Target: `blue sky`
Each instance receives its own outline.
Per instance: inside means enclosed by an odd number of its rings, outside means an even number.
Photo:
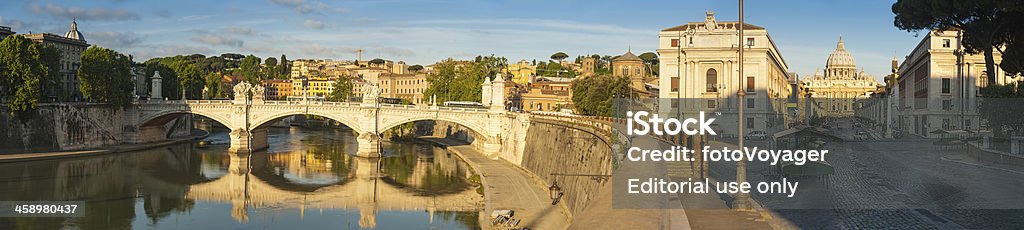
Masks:
[[[737,1],[494,1],[404,0],[329,1],[323,0],[265,0],[231,1],[180,0],[168,1],[142,0],[39,1],[0,1],[0,25],[13,27],[18,33],[45,32],[64,34],[73,16],[78,18],[79,29],[90,43],[118,50],[143,60],[153,57],[197,53],[212,55],[228,52],[255,54],[262,57],[287,55],[289,59],[312,58],[355,59],[357,49],[364,49],[363,59],[381,58],[406,61],[415,64],[430,64],[447,57],[462,58],[491,54],[507,57],[511,60],[544,60],[556,51],[563,51],[572,56],[591,54],[618,55],[630,48],[637,54],[657,49],[657,34],[659,30],[692,21],[703,21],[705,10],[715,11],[719,21],[734,21],[737,17]],[[879,78],[888,72],[891,57],[906,55],[922,38],[893,27],[892,1],[873,0],[855,1],[810,0],[770,1],[752,0],[746,4],[746,22],[766,27],[792,70],[804,77],[823,67],[839,36],[843,36],[847,48],[854,56],[859,67]]]

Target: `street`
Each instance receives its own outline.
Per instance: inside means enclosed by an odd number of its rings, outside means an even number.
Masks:
[[[844,143],[830,143],[823,148],[831,150],[828,162],[836,169],[830,179],[810,178],[791,178],[802,182],[796,197],[791,198],[778,194],[752,194],[753,198],[767,209],[771,209],[776,217],[789,221],[796,227],[814,229],[847,228],[967,228],[975,229],[1024,227],[1024,206],[1018,197],[1024,192],[1024,175],[1010,170],[999,170],[980,167],[944,160],[942,156],[963,154],[964,150],[932,144],[934,140],[909,138],[894,140],[853,140],[854,135],[859,129],[853,127],[850,120],[839,120],[833,126],[846,126],[840,129],[833,128],[834,134],[848,140]],[[767,163],[753,162],[748,165],[748,180],[753,183],[761,181],[776,181],[781,180]],[[721,180],[735,180],[735,164],[716,162],[711,164],[711,175]],[[768,147],[767,141],[748,141],[747,146]],[[727,143],[713,143],[713,145],[730,145]]]

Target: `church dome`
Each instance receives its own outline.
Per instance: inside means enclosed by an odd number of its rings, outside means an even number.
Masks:
[[[832,52],[829,56],[827,60],[826,69],[837,68],[855,68],[856,64],[851,54],[845,50],[845,47],[842,38],[840,36],[837,46],[836,50]]]
[[[76,19],[73,19],[73,22],[71,23],[70,30],[66,33],[65,37],[70,39],[81,40],[85,40],[84,36],[78,31],[77,26]]]

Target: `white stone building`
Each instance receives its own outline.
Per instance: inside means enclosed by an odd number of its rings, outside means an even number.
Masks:
[[[785,100],[793,92],[789,81],[788,67],[780,52],[766,29],[757,25],[744,24],[744,76],[739,76],[738,43],[738,34],[739,23],[735,21],[717,21],[712,12],[707,12],[704,22],[692,22],[660,31],[658,53],[660,65],[659,87],[660,111],[667,113],[682,105],[682,111],[693,111],[698,110],[721,113],[726,116],[718,119],[718,128],[714,128],[721,135],[731,136],[736,135],[738,120],[735,116],[738,110],[738,91],[743,90],[746,94],[744,103],[745,133],[754,130],[772,131],[784,129]],[[682,98],[682,103],[672,103],[667,99]]]
[[[1015,83],[1019,78],[1008,76],[997,66],[1001,59],[999,52],[995,52],[994,60],[997,64],[996,73],[990,74],[986,72],[984,57],[982,54],[966,54],[959,65],[954,51],[962,48],[959,42],[959,33],[955,30],[936,30],[928,33],[899,66],[896,85],[892,90],[897,108],[895,126],[908,133],[933,138],[943,137],[935,130],[977,130],[981,128],[981,121],[978,116],[977,103],[979,88],[987,85],[988,77],[996,77],[996,85]]]

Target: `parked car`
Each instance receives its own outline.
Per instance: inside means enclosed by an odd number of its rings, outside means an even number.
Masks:
[[[752,131],[750,132],[744,136],[744,139],[754,139],[765,140],[767,137],[767,133],[764,131]]]
[[[864,131],[859,131],[854,135],[855,140],[868,140],[869,138],[868,133]]]

